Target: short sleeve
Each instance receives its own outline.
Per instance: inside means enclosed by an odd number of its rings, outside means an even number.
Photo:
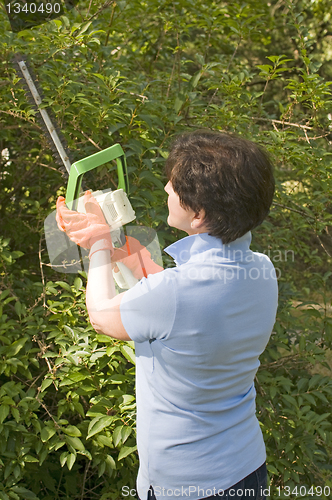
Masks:
[[[176,274],[172,268],[155,274],[151,274],[141,280],[132,288],[125,293],[120,304],[120,312],[123,325],[130,338],[136,342],[142,342],[155,339],[166,339],[171,331],[173,326],[176,310],[176,287],[175,282]]]

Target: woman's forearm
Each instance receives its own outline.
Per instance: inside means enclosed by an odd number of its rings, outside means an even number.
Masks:
[[[113,275],[111,261],[111,255],[110,250],[100,250],[92,254],[90,261],[86,294],[86,303],[91,323],[93,324],[102,322],[105,315],[110,309],[110,301],[116,296],[116,292]]]
[[[131,341],[124,327],[121,319],[120,306],[121,301],[125,292],[118,294],[116,292],[113,276],[111,261],[111,255],[109,250],[99,250],[91,255],[86,296],[86,302],[91,324],[97,333],[106,335],[124,341]]]

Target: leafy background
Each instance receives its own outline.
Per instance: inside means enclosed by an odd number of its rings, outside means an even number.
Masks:
[[[87,276],[57,274],[49,265],[43,230],[44,218],[55,209],[56,197],[65,193],[66,179],[61,175],[12,63],[14,53],[27,54],[45,95],[45,103],[53,109],[75,160],[119,142],[125,151],[130,175],[130,199],[136,212],[138,224],[155,228],[162,248],[185,234],[168,227],[163,167],[171,139],[180,132],[204,127],[233,132],[266,146],[274,161],[277,189],[271,212],[265,223],[254,231],[252,249],[269,254],[279,275],[279,305],[277,321],[257,375],[257,410],[267,448],[271,498],[330,498],[332,489],[331,349],[332,335],[331,300],[331,139],[332,108],[331,93],[331,5],[329,0],[248,0],[244,3],[208,0],[204,2],[158,0],[105,1],[82,1],[64,16],[34,28],[12,33],[3,5],[0,11],[0,150],[1,154],[0,321],[0,500],[121,499],[123,485],[134,489],[138,463],[135,441],[134,346],[96,334],[87,321],[84,293]],[[113,187],[116,182],[114,166],[108,164],[88,179],[89,188]],[[164,266],[173,264],[164,256]]]

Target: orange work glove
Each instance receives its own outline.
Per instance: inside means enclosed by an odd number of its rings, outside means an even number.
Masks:
[[[129,269],[130,269],[135,278],[139,280],[148,275],[157,273],[163,270],[163,267],[159,266],[151,259],[151,255],[147,248],[140,244],[138,240],[130,236],[126,236],[126,244],[120,248],[114,250],[114,253],[112,257],[113,268],[116,273],[117,271],[116,262],[121,262]]]
[[[95,250],[108,249],[113,253],[113,248],[112,239],[110,233],[110,227],[106,222],[100,206],[89,190],[84,195],[85,214],[68,209],[65,204],[65,198],[60,196],[57,201],[57,210],[56,219],[59,229],[67,234],[70,239],[78,245],[84,248],[90,249],[94,245],[93,252],[90,251],[90,257]]]

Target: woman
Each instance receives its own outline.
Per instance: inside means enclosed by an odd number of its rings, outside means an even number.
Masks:
[[[266,485],[265,447],[255,411],[254,378],[259,365],[259,357],[268,342],[275,320],[277,305],[277,283],[274,268],[268,256],[250,251],[251,230],[263,222],[271,205],[274,192],[273,168],[266,152],[254,143],[231,135],[208,131],[198,131],[178,137],[173,145],[166,163],[169,225],[184,231],[189,235],[165,249],[174,259],[178,266],[163,270],[153,266],[147,278],[143,278],[130,290],[116,296],[112,272],[112,243],[100,210],[89,194],[86,198],[87,215],[83,216],[65,208],[63,199],[58,200],[58,223],[76,243],[91,249],[87,291],[87,306],[91,323],[97,331],[118,339],[135,341],[136,359],[137,439],[140,464],[136,488],[140,499],[164,497],[169,499],[188,498],[195,500],[211,497],[263,499]],[[124,264],[137,270],[137,260],[125,253]],[[145,267],[149,267],[147,253],[143,251]],[[121,256],[117,250],[116,261]]]

